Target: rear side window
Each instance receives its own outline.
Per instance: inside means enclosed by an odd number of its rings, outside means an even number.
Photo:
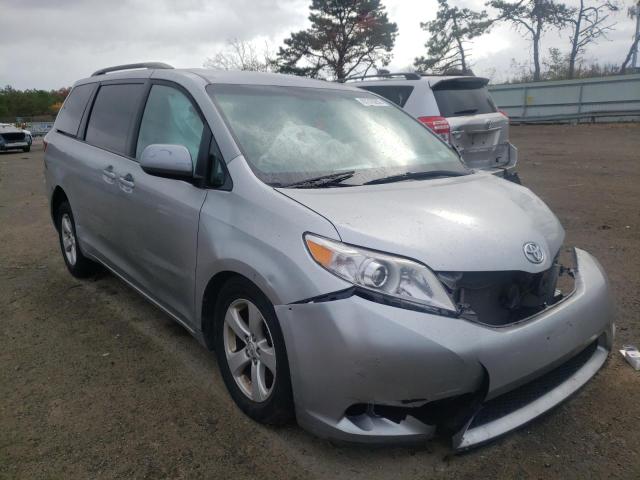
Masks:
[[[363,86],[359,88],[375,93],[395,103],[401,107],[405,105],[414,88],[411,86]]]
[[[441,114],[444,117],[450,117],[481,114],[492,113],[497,111],[496,107],[485,85],[484,81],[462,79],[457,81],[453,80],[440,82],[433,87],[433,92]]]
[[[63,106],[57,116],[55,123],[56,130],[60,131],[73,136],[77,135],[80,123],[88,101],[97,84],[86,84],[77,86],[71,91]]]
[[[143,84],[114,84],[110,85],[103,85],[98,92],[87,127],[86,141],[95,146],[123,155],[128,155],[128,141],[134,119],[145,88]]]

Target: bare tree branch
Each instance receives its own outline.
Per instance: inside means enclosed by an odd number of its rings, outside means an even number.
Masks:
[[[618,6],[610,0],[594,0],[600,2],[587,5],[588,0],[580,0],[579,8],[573,10],[573,15],[566,20],[572,26],[571,43],[571,50],[569,56],[568,78],[574,78],[576,61],[584,52],[588,45],[597,43],[602,38],[607,39],[607,33],[614,29],[616,22],[608,22],[609,14],[618,10]]]
[[[504,0],[490,0],[485,4],[498,10],[499,15],[496,21],[504,21],[512,24],[516,30],[525,31],[532,43],[534,69],[533,76],[534,81],[539,81],[541,77],[540,54],[540,44],[543,33],[551,28],[560,29],[568,23],[573,11],[565,5],[551,0],[522,0],[515,2],[511,2]]]
[[[621,65],[620,69],[620,73],[625,74],[628,66],[632,59],[635,51],[637,52],[640,41],[640,34],[636,31],[633,39],[627,54],[624,60]],[[638,21],[637,18],[640,17],[640,0],[636,0],[635,5],[628,8],[627,13],[630,18]]]
[[[224,70],[245,70],[266,72],[271,71],[273,62],[271,58],[269,46],[266,42],[264,47],[260,53],[255,43],[245,41],[235,38],[227,41],[227,48],[206,59],[204,63],[204,67]]]

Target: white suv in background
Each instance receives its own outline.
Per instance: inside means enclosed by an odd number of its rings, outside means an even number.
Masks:
[[[15,150],[21,150],[24,152],[29,152],[32,144],[32,137],[31,132],[14,126],[14,125],[6,123],[0,123],[0,151]]]
[[[468,166],[472,168],[485,170],[519,183],[519,177],[515,170],[517,159],[517,150],[509,141],[509,120],[506,114],[498,110],[487,89],[488,79],[474,76],[440,76],[416,73],[380,73],[382,74],[347,79],[348,83],[353,83],[358,87],[377,94],[397,104],[457,149]]]

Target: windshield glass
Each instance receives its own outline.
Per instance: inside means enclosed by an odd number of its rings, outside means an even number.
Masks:
[[[433,170],[467,171],[455,153],[420,124],[389,102],[367,92],[346,90],[272,86],[226,85],[209,85],[208,92],[221,111],[255,174],[263,181],[274,186],[283,186],[343,171],[353,172],[344,183],[348,185],[360,184],[373,179],[406,172],[423,172]]]

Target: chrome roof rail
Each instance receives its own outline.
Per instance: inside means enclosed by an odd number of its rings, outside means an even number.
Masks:
[[[92,77],[118,71],[136,69],[173,69],[174,67],[165,63],[157,62],[144,62],[142,63],[137,63],[114,66],[105,68],[98,70],[91,75]]]

